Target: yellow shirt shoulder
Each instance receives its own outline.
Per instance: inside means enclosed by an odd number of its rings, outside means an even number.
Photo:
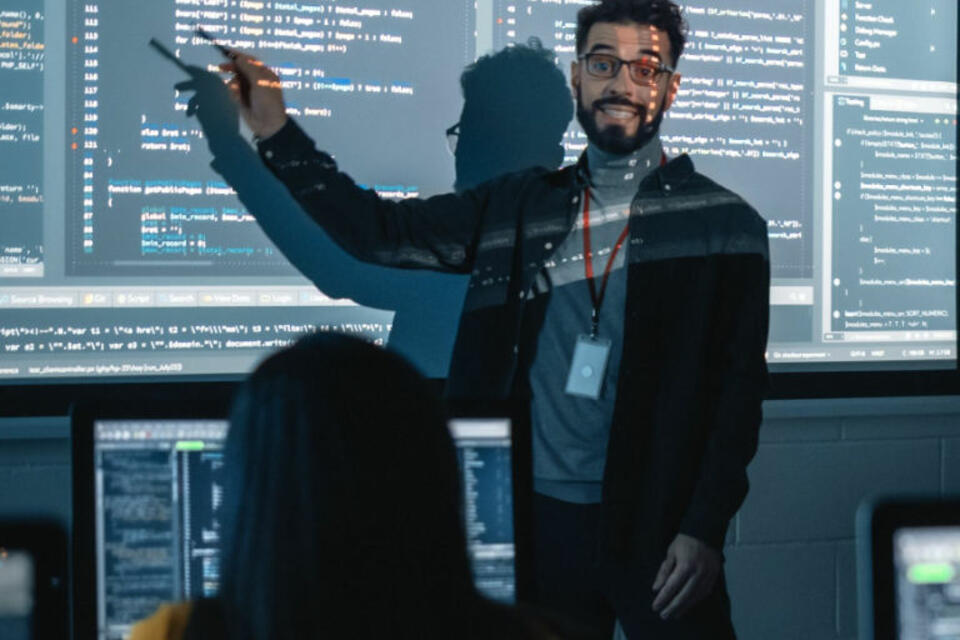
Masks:
[[[137,623],[132,629],[130,640],[181,640],[185,631],[193,605],[188,602],[173,604],[163,605],[151,616]]]

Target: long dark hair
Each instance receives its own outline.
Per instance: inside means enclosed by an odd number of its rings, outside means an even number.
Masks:
[[[478,598],[473,590],[461,516],[461,493],[455,453],[439,401],[425,379],[398,356],[350,337],[317,333],[265,360],[241,387],[235,401],[225,453],[222,576],[220,597],[195,607],[187,637],[212,637],[219,630],[232,640],[280,640],[348,634],[351,638],[428,637],[470,616]]]

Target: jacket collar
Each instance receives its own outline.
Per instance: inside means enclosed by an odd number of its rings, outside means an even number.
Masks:
[[[691,178],[695,172],[694,164],[688,154],[684,153],[671,160],[656,172],[647,178],[644,182],[645,183],[649,180],[658,180],[657,185],[659,188],[668,192],[681,186]],[[641,189],[645,186],[641,184]]]

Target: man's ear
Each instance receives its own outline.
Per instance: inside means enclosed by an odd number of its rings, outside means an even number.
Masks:
[[[682,79],[682,75],[678,73],[674,73],[671,77],[667,90],[667,94],[664,101],[663,111],[667,111],[672,105],[679,91],[680,83]]]
[[[571,62],[571,72],[570,77],[572,93],[575,98],[577,91],[580,82],[579,73],[579,62],[575,60]]]

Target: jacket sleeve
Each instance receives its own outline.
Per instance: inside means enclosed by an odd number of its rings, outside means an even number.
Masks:
[[[313,142],[292,119],[282,129],[258,145],[258,151],[265,164],[286,187],[307,214],[327,232],[340,246],[360,260],[396,267],[419,268],[462,273],[470,271],[483,213],[486,207],[489,188],[481,187],[462,194],[446,194],[427,199],[385,200],[374,191],[361,188],[347,175],[340,171],[332,157],[316,149]]]
[[[746,229],[730,232],[719,275],[719,292],[708,363],[709,395],[711,407],[706,444],[692,498],[680,526],[680,532],[701,540],[718,550],[722,548],[729,523],[748,493],[747,467],[757,450],[759,428],[762,420],[762,401],[768,388],[768,374],[765,356],[769,319],[770,266],[766,222],[754,213]]]

